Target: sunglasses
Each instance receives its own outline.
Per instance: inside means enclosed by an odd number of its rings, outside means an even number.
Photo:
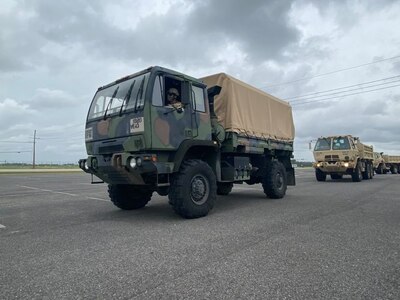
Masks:
[[[178,95],[174,93],[168,93],[168,96],[171,96],[178,97]]]

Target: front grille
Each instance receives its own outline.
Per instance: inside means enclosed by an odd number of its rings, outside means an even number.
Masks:
[[[111,146],[107,146],[99,147],[99,154],[110,154],[118,152],[123,151],[123,146],[121,145],[113,145]]]
[[[325,161],[337,161],[339,160],[339,156],[337,155],[326,155],[325,157]]]

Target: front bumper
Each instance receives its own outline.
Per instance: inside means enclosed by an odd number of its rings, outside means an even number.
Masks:
[[[88,158],[79,160],[79,167],[87,173],[93,174],[108,184],[120,184],[143,185],[157,185],[159,181],[158,179],[159,175],[172,173],[173,167],[173,163],[163,162],[158,162],[156,155],[146,154],[116,153],[111,156],[101,155],[89,155]],[[132,164],[133,159],[136,163]]]
[[[334,161],[329,162],[324,161],[320,162],[315,162],[313,165],[314,168],[320,170],[325,173],[350,173],[355,167],[355,162],[346,162],[340,161],[332,162]]]

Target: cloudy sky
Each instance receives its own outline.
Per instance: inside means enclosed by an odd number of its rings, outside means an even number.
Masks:
[[[86,155],[84,144],[84,124],[88,107],[97,87],[152,65],[161,65],[196,77],[225,72],[292,103],[296,129],[295,159],[312,160],[312,154],[308,147],[310,141],[322,135],[352,133],[366,143],[374,145],[375,150],[393,154],[400,154],[400,1],[347,1],[289,0],[251,1],[207,0],[195,1],[173,0],[158,1],[146,0],[95,1],[73,0],[1,0],[0,9],[0,162],[32,162],[33,130],[37,131],[36,163],[62,163],[75,162]]]

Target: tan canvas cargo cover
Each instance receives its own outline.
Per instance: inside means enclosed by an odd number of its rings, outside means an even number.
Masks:
[[[200,78],[208,87],[217,85],[222,87],[221,92],[215,99],[214,109],[219,121],[226,131],[231,131],[261,138],[267,138],[279,140],[293,140],[295,132],[291,107],[288,103],[247,84],[224,73],[212,75]]]

